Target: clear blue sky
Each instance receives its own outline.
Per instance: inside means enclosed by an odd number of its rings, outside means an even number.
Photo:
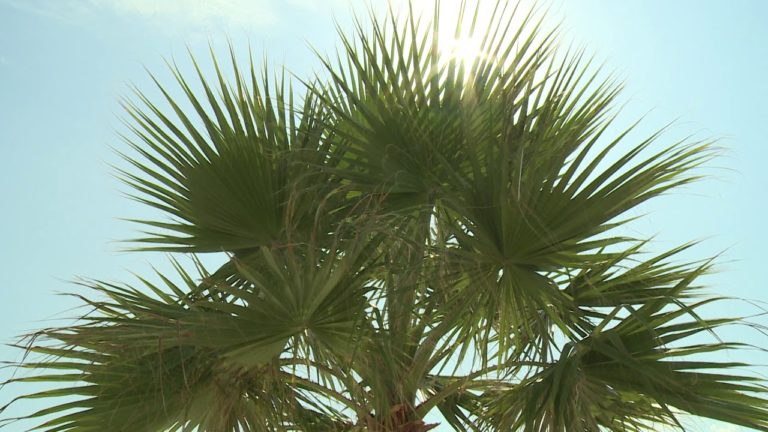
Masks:
[[[265,55],[273,66],[283,65],[302,77],[320,68],[308,45],[330,53],[336,45],[333,15],[343,27],[351,23],[350,5],[363,2],[345,0],[0,0],[0,263],[2,299],[0,303],[0,342],[13,342],[16,336],[43,326],[69,322],[75,301],[53,294],[77,289],[66,281],[82,276],[117,281],[130,281],[130,272],[148,274],[151,265],[166,269],[166,260],[160,255],[122,253],[118,241],[133,237],[136,228],[116,218],[145,214],[141,206],[119,195],[124,188],[112,177],[109,165],[121,163],[109,147],[123,148],[115,132],[121,130],[118,97],[129,94],[127,83],[151,90],[144,66],[169,82],[162,58],[175,58],[187,70],[186,47],[199,56],[206,56],[209,40],[223,52],[228,37],[239,52],[246,53],[249,43],[258,59]],[[633,228],[643,235],[655,235],[658,249],[697,239],[705,240],[687,256],[700,259],[725,250],[720,273],[708,279],[713,291],[726,295],[768,301],[763,273],[768,242],[766,192],[768,185],[768,81],[764,79],[768,64],[767,2],[759,0],[733,2],[640,0],[585,0],[577,1],[552,0],[551,20],[563,22],[562,40],[584,47],[627,81],[623,122],[647,113],[646,132],[677,118],[670,138],[687,134],[722,137],[723,155],[708,172],[715,176],[645,207],[646,217]],[[739,429],[699,423],[691,430],[734,431]],[[0,347],[0,360],[17,360],[19,351]],[[750,314],[756,310],[736,304],[726,314]],[[0,403],[7,401],[14,388],[0,390]]]

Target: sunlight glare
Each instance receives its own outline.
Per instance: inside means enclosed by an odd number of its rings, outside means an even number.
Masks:
[[[479,58],[483,58],[487,56],[482,52],[481,41],[477,38],[465,38],[455,39],[451,37],[438,41],[438,45],[445,62],[453,60],[467,68],[471,68],[473,63]]]
[[[483,35],[492,20],[493,9],[489,3],[478,0],[441,0],[439,21],[441,26],[437,43],[444,64],[455,61],[469,70],[478,59],[485,61],[497,61],[492,58],[492,53],[484,52],[483,41]],[[394,5],[396,10],[400,8],[408,8],[409,1],[416,14],[426,18],[434,15],[434,4],[433,0],[390,0],[390,4]],[[517,3],[520,10],[527,10],[532,2],[528,0],[509,0],[509,7],[504,15],[511,18],[513,22],[522,23],[522,14],[511,15],[511,11]],[[474,34],[470,34],[472,15],[477,7],[479,7],[475,30]],[[465,10],[458,37],[455,32],[457,21],[459,21],[463,3]]]

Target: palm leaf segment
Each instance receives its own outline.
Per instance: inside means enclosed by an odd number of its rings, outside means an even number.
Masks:
[[[707,143],[680,142],[653,152],[658,134],[628,147],[630,130],[608,137],[617,86],[600,80],[578,54],[557,54],[553,34],[542,31],[542,22],[501,0],[480,29],[480,8],[462,8],[454,28],[409,12],[359,25],[350,37],[342,34],[343,49],[336,61],[324,60],[328,79],[309,83],[299,105],[285,79],[261,79],[252,65],[245,72],[232,57],[233,83],[228,83],[214,56],[216,83],[210,85],[195,62],[198,78],[193,84],[172,66],[187,105],[159,86],[175,119],[138,91],[138,103],[128,103],[132,168],[121,173],[137,199],[168,214],[172,222],[148,220],[144,248],[174,252],[227,252],[231,261],[210,274],[199,263],[197,277],[177,266],[182,286],[159,274],[160,285],[144,280],[142,288],[88,282],[106,300],[83,299],[96,310],[75,326],[43,330],[27,349],[42,358],[20,366],[49,373],[15,381],[50,381],[64,386],[22,398],[75,397],[27,417],[46,418],[39,431],[277,430],[430,430],[421,418],[434,408],[457,430],[569,431],[574,430],[644,430],[658,423],[678,426],[677,414],[684,412],[768,431],[768,412],[761,382],[730,370],[744,364],[709,361],[694,356],[734,348],[738,344],[686,342],[736,320],[702,320],[694,310],[713,300],[697,300],[696,279],[710,268],[708,263],[672,264],[682,247],[647,259],[641,255],[645,243],[613,234],[637,205],[696,178],[690,171],[712,156]],[[446,57],[439,44],[444,33],[481,40],[475,61]]]

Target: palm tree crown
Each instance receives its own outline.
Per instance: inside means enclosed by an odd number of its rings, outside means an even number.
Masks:
[[[171,66],[186,101],[182,103],[161,83],[164,108],[140,91],[125,106],[130,130],[125,157],[131,166],[120,173],[138,200],[167,214],[165,218],[138,221],[146,227],[140,249],[192,254],[194,272],[173,261],[178,275],[158,275],[161,284],[142,279],[139,287],[94,281],[86,283],[95,293],[81,298],[94,309],[74,325],[40,331],[27,347],[32,356],[18,366],[39,372],[13,381],[52,381],[57,387],[20,398],[69,398],[26,417],[41,419],[41,431],[428,431],[438,425],[425,423],[426,414],[440,411],[442,428],[485,431],[641,431],[678,423],[682,412],[768,431],[768,409],[762,382],[737,369],[747,365],[699,356],[741,346],[703,336],[738,319],[702,319],[696,309],[720,299],[702,296],[699,277],[711,269],[711,261],[681,262],[678,256],[688,245],[650,256],[644,253],[647,240],[619,235],[631,209],[697,177],[694,169],[713,156],[709,142],[658,143],[659,134],[628,144],[629,128],[616,136],[613,105],[620,86],[602,79],[579,54],[558,52],[554,32],[545,31],[540,17],[499,0],[489,20],[479,20],[480,7],[462,7],[457,22],[445,23],[412,12],[375,17],[341,36],[342,50],[334,60],[320,57],[325,73],[302,83],[296,97],[289,79],[231,59],[232,80],[213,56],[216,74],[209,81],[198,66],[192,80]],[[445,32],[479,41],[475,59],[446,55],[438,42]],[[224,252],[230,259],[218,269],[208,271],[196,254]]]

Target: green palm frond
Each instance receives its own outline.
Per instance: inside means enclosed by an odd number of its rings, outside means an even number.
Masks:
[[[638,124],[617,131],[614,105],[622,85],[606,78],[581,52],[562,52],[540,13],[521,11],[513,1],[498,0],[485,18],[480,5],[461,4],[457,22],[444,22],[436,0],[434,17],[418,16],[413,9],[357,22],[353,33],[341,33],[342,50],[335,59],[321,58],[325,73],[295,89],[282,74],[273,80],[250,61],[243,67],[230,47],[231,78],[213,55],[214,80],[208,80],[194,57],[192,79],[173,63],[170,67],[183,98],[155,79],[164,102],[159,104],[137,89],[135,101],[125,102],[130,133],[122,178],[132,189],[132,196],[165,216],[139,221],[149,232],[137,241],[141,249],[195,253],[226,252],[228,261],[210,273],[193,254],[196,275],[174,261],[178,275],[157,274],[158,284],[142,278],[140,287],[89,281],[90,294],[77,294],[92,311],[73,325],[39,331],[26,346],[30,357],[17,366],[33,373],[8,383],[45,382],[52,387],[18,399],[64,400],[25,417],[44,431],[316,431],[427,432],[426,415],[437,410],[452,429],[479,431],[645,431],[663,425],[681,428],[680,415],[702,416],[768,432],[768,390],[745,363],[715,360],[744,344],[720,341],[716,329],[744,322],[737,318],[711,318],[703,310],[723,299],[704,296],[702,276],[711,271],[712,261],[683,261],[691,244],[648,255],[650,239],[627,238],[622,229],[643,203],[699,178],[698,168],[714,156],[710,141],[664,143],[663,130],[637,140]],[[470,61],[443,52],[444,35],[479,40],[478,57]]]
[[[50,382],[72,386],[25,395],[25,399],[66,396],[77,399],[32,413],[29,418],[58,415],[40,425],[40,430],[50,431],[63,430],[193,430],[196,426],[203,430],[270,430],[298,427],[304,428],[326,426],[332,431],[346,420],[334,407],[320,406],[324,411],[318,411],[312,394],[323,387],[305,385],[312,381],[291,367],[289,341],[307,330],[323,341],[351,334],[335,313],[325,309],[303,328],[299,328],[293,311],[270,310],[262,299],[251,304],[253,293],[231,292],[236,299],[223,300],[218,294],[219,287],[209,287],[203,292],[198,285],[177,286],[165,278],[165,288],[144,281],[144,290],[95,282],[86,284],[108,299],[100,301],[86,301],[95,311],[82,319],[82,323],[62,329],[48,329],[35,335],[36,341],[29,349],[31,354],[42,356],[41,360],[22,364],[24,368],[53,371],[46,375],[17,378],[14,382]],[[178,266],[181,278],[190,282],[192,277]]]
[[[155,81],[176,117],[172,118],[137,89],[138,102],[126,101],[125,107],[130,119],[127,124],[135,136],[124,138],[136,152],[136,156],[123,155],[136,170],[121,170],[121,176],[136,192],[136,199],[168,214],[175,222],[143,220],[139,222],[159,230],[138,241],[150,244],[143,249],[198,252],[241,251],[269,244],[305,240],[313,233],[327,233],[318,223],[328,219],[317,220],[318,212],[333,214],[332,191],[340,186],[317,169],[324,161],[327,144],[321,141],[320,116],[315,98],[307,97],[301,105],[294,102],[293,92],[283,75],[274,82],[267,78],[261,79],[252,63],[247,72],[242,72],[232,52],[233,85],[226,82],[215,58],[217,84],[210,85],[193,59],[199,77],[195,81],[202,89],[202,95],[198,94],[176,65],[170,67],[192,111],[187,113],[160,82]]]
[[[437,45],[440,32],[454,31],[457,36],[476,37],[474,23],[466,30],[462,12],[457,27],[444,29],[438,20],[426,24],[412,17],[391,24],[373,18],[370,32],[359,25],[355,36],[342,38],[345,48],[337,65],[326,61],[333,84],[315,92],[334,114],[329,127],[335,138],[337,164],[333,172],[361,194],[382,195],[385,210],[411,212],[420,207],[435,215],[437,225],[452,246],[438,252],[454,257],[454,265],[466,267],[473,291],[457,292],[462,296],[480,297],[486,305],[481,320],[496,310],[501,328],[519,327],[525,322],[526,310],[554,310],[561,315],[574,304],[545,273],[555,270],[585,268],[614,258],[600,250],[625,241],[624,237],[605,234],[622,223],[621,217],[641,203],[696,178],[689,171],[711,157],[707,143],[677,143],[648,156],[643,154],[659,137],[655,134],[622,155],[618,150],[630,130],[614,138],[605,135],[612,118],[608,111],[619,87],[610,83],[595,85],[598,76],[586,73],[579,54],[559,59],[552,47],[552,34],[537,32],[542,23],[530,15],[524,16],[518,30],[509,27],[515,16],[507,16],[502,1],[482,34],[481,54],[471,68],[454,59],[446,62]],[[595,151],[596,143],[608,140],[606,148]]]
[[[585,430],[649,430],[653,424],[679,425],[678,414],[684,412],[761,430],[768,428],[768,405],[757,395],[765,391],[762,380],[752,375],[734,373],[732,369],[747,367],[743,362],[714,361],[695,357],[704,353],[716,353],[739,348],[741,344],[721,342],[707,343],[687,342],[697,335],[737,321],[733,319],[699,320],[693,310],[718,299],[706,299],[689,305],[679,306],[678,293],[689,288],[698,272],[665,290],[667,295],[645,302],[642,307],[620,306],[605,317],[588,336],[565,345],[558,360],[550,366],[544,367],[514,386],[485,393],[487,420],[499,428],[550,431]],[[618,309],[627,309],[625,318],[617,318]]]

